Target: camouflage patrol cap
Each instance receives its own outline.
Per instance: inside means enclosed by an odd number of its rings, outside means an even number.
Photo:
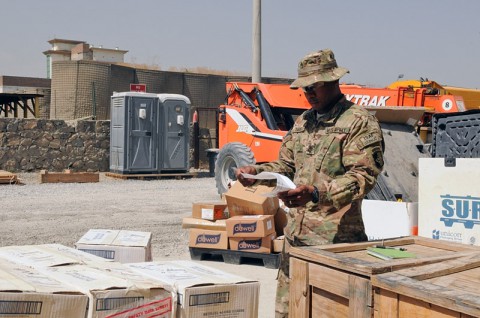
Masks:
[[[324,49],[307,55],[298,63],[298,78],[291,84],[290,88],[295,89],[308,86],[318,82],[330,82],[338,80],[347,73],[349,73],[348,69],[338,66],[333,53],[331,49]]]

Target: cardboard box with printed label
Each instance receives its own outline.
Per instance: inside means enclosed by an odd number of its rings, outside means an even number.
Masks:
[[[40,269],[43,273],[75,288],[79,291],[87,294],[89,298],[88,315],[89,318],[138,317],[146,316],[168,318],[173,317],[174,309],[174,304],[172,296],[171,289],[165,289],[162,284],[151,282],[149,286],[137,284],[129,280],[127,274],[122,278],[117,275],[98,268],[95,268],[91,265],[71,265],[67,266],[49,267]]]
[[[204,202],[197,202],[193,203],[192,208],[192,217],[200,219],[210,220],[211,221],[223,219],[228,219],[228,213],[227,206],[226,202],[222,201],[206,201]]]
[[[418,215],[419,235],[425,237],[472,245],[480,245],[480,158],[455,158],[451,165],[445,165],[445,158],[419,158],[419,211]]]
[[[152,233],[146,232],[120,230],[97,229],[91,229],[76,242],[75,247],[80,250],[91,254],[122,263],[141,262],[152,261],[151,246]]]
[[[279,205],[279,201],[277,197],[266,196],[265,194],[270,193],[274,187],[271,187],[263,185],[256,185],[248,187],[244,187],[240,182],[235,182],[229,190],[225,193],[225,197],[227,204],[230,217],[238,215],[273,215],[277,212]]]
[[[31,276],[33,280],[53,286],[51,280],[68,287],[71,294],[83,294],[88,300],[81,317],[97,318],[112,317],[139,317],[149,314],[164,318],[173,317],[174,311],[173,305],[176,294],[159,282],[152,282],[140,279],[135,271],[128,275],[129,270],[126,266],[121,276],[110,269],[123,265],[117,262],[110,262],[101,258],[79,251],[74,252],[73,249],[57,244],[45,244],[47,245],[9,246],[0,248],[0,260],[7,260],[12,264],[29,268],[39,272]],[[70,317],[70,315],[64,315],[60,317]],[[86,308],[88,308],[88,313],[86,316]],[[109,268],[108,272],[105,268]]]
[[[228,237],[226,231],[207,230],[201,229],[195,229],[193,228],[189,230],[189,247],[205,248],[218,249],[228,249]]]
[[[16,263],[37,268],[38,267],[48,267],[81,264],[85,264],[101,262],[109,262],[111,261],[59,244],[45,244],[41,245],[10,246],[0,247],[0,258],[15,260]]]
[[[216,317],[241,318],[258,318],[259,290],[260,285],[258,281],[254,281],[190,261],[171,261],[169,262],[158,262],[127,264],[130,268],[150,277],[175,287],[178,294],[177,318]]]
[[[79,292],[76,288],[63,283],[54,278],[44,274],[31,267],[19,264],[0,258],[0,317],[25,317],[48,318],[62,318],[66,317],[77,318],[85,318],[88,304],[88,298],[86,294]]]
[[[238,215],[230,218],[226,220],[227,230],[226,228],[228,237],[264,237],[275,232],[274,219],[272,215]]]
[[[256,238],[250,237],[230,237],[229,239],[230,249],[240,251],[246,252],[263,253],[271,253],[273,245],[273,241],[276,237],[275,232],[265,237]]]

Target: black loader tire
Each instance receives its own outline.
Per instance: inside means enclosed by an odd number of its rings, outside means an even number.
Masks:
[[[255,164],[255,159],[253,154],[249,147],[242,143],[238,142],[233,142],[225,145],[219,152],[216,160],[215,169],[215,176],[216,186],[219,194],[223,194],[228,190],[230,182],[236,180],[234,168]]]

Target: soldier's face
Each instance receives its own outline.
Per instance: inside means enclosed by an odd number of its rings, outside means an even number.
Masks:
[[[331,101],[331,97],[329,92],[330,90],[329,85],[324,85],[326,84],[322,82],[320,82],[304,88],[303,89],[306,97],[312,108],[316,110],[320,113],[322,113],[329,110],[325,108],[329,105]]]

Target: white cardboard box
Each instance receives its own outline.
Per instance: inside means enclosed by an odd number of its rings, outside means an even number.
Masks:
[[[0,261],[16,264],[34,269],[41,273],[41,277],[48,277],[68,287],[71,293],[84,294],[87,298],[88,316],[85,316],[85,307],[81,317],[97,318],[156,317],[167,318],[174,317],[176,294],[168,285],[164,288],[165,284],[147,279],[118,262],[111,262],[99,257],[57,244],[48,244],[44,245],[10,246],[0,248]],[[68,314],[60,317],[70,317]],[[35,316],[20,316],[24,317],[37,317]]]
[[[190,261],[166,261],[164,262],[158,262],[127,264],[132,269],[152,278],[173,286],[178,293],[177,318],[216,317],[241,318],[258,318],[259,292],[260,283]]]
[[[14,261],[16,263],[34,267],[44,267],[59,266],[77,264],[83,264],[105,260],[90,254],[84,253],[59,244],[47,244],[43,245],[8,246],[0,247],[0,258]]]
[[[417,215],[418,203],[414,202],[403,202],[372,200],[363,200],[362,207],[362,215],[368,240],[375,240],[393,238],[413,235],[417,235],[418,216]]]
[[[473,245],[480,245],[480,158],[456,158],[454,167],[446,167],[444,158],[419,158],[419,236]]]
[[[0,317],[25,317],[48,318],[62,318],[66,317],[77,318],[85,318],[88,304],[88,296],[78,291],[77,289],[60,282],[54,278],[44,274],[31,267],[13,263],[8,260],[0,259]]]
[[[88,313],[88,318],[102,318],[109,317],[113,318],[140,317],[144,316],[149,317],[154,317],[167,318],[173,317],[174,307],[173,300],[171,291],[164,289],[162,284],[151,282],[150,286],[135,284],[134,280],[129,280],[127,275],[122,278],[117,274],[113,274],[99,268],[95,268],[91,265],[71,265],[64,266],[41,268],[39,270],[63,283],[67,284],[88,295],[89,300]]]
[[[82,251],[98,256],[123,263],[143,262],[152,260],[151,249],[151,243],[152,235],[150,232],[146,232],[119,230],[97,229],[91,229],[83,236],[79,240],[75,245],[76,248]]]

